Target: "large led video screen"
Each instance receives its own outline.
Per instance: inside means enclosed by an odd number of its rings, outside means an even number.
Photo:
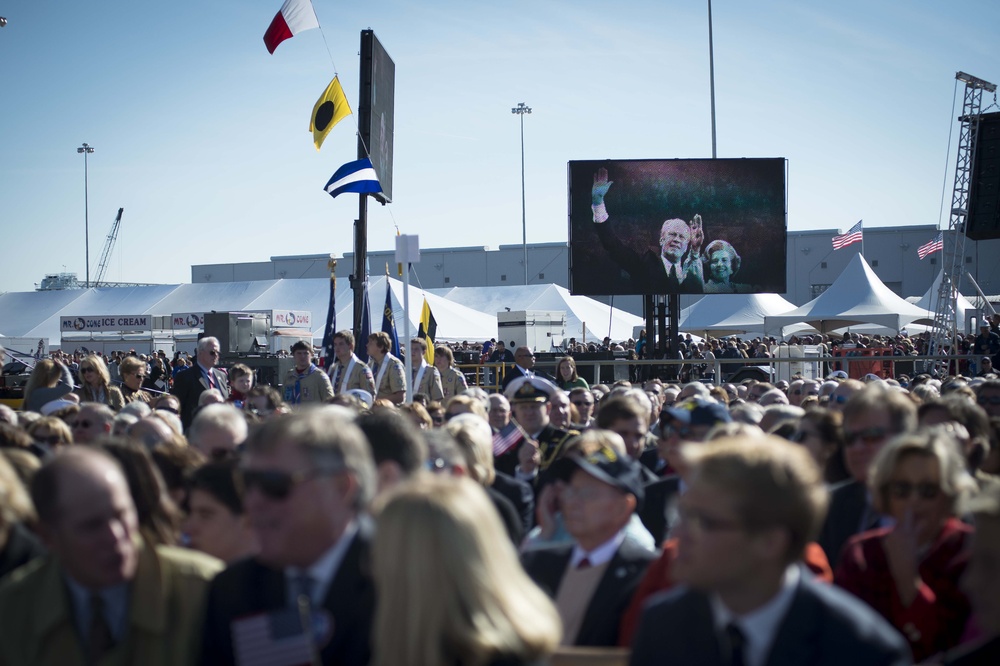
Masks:
[[[761,159],[705,159],[573,161],[568,163],[569,197],[570,288],[572,294],[599,295],[734,293],[786,293],[786,161],[782,158]]]

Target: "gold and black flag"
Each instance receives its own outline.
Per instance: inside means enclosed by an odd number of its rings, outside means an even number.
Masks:
[[[337,76],[335,76],[314,106],[310,122],[310,129],[314,137],[314,144],[318,151],[331,128],[343,119],[352,114],[349,104]]]

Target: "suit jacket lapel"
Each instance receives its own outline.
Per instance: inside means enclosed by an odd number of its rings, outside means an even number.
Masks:
[[[634,559],[627,557],[632,546],[627,538],[619,547],[614,556],[610,561],[590,600],[579,631],[578,636],[592,635],[610,622],[616,624],[619,619],[616,614],[617,605],[615,601],[622,593],[622,585],[628,580],[635,577],[638,565]],[[608,618],[609,612],[613,616]]]
[[[804,588],[812,583],[804,577],[811,575],[808,571],[803,571],[792,602],[776,633],[765,664],[769,666],[780,666],[786,664],[797,664],[816,663],[818,657],[815,653],[815,646],[820,645],[819,636],[822,620],[818,615],[819,608],[815,600]]]

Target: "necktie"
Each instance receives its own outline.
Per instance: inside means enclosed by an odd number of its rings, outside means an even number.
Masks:
[[[589,569],[592,565],[591,560],[590,562],[589,557],[585,556],[577,565],[576,568],[579,570]]]
[[[726,632],[729,644],[730,654],[729,666],[745,666],[745,637],[741,629],[735,623],[731,623],[726,626]]]
[[[90,624],[87,639],[87,650],[90,664],[96,664],[114,645],[114,639],[109,625],[105,616],[105,606],[103,598],[98,594],[92,594],[90,598]]]
[[[215,389],[215,383],[212,371],[210,369],[207,374],[209,386],[209,389]]]
[[[341,379],[343,368],[342,364],[338,363],[333,384],[334,391],[337,392],[340,390]]]
[[[294,605],[298,605],[299,598],[304,596],[308,599],[311,606],[314,602],[313,593],[315,585],[315,581],[311,576],[306,573],[302,573],[294,578],[294,589],[295,595],[293,601]]]

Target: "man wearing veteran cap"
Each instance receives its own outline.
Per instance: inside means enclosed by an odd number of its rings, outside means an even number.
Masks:
[[[616,646],[621,617],[646,569],[658,553],[639,544],[626,534],[626,527],[643,498],[642,477],[639,463],[626,456],[621,438],[607,431],[589,431],[582,438],[594,440],[588,454],[575,453],[554,463],[550,472],[565,484],[560,491],[560,501],[566,528],[574,542],[526,552],[523,556],[524,567],[533,580],[554,599],[564,625],[563,645],[599,646]]]
[[[495,458],[495,469],[523,479],[534,478],[540,470],[545,470],[558,455],[562,447],[571,436],[579,433],[573,430],[562,430],[552,426],[548,411],[550,396],[560,389],[552,383],[540,377],[522,377],[511,382],[504,393],[510,403],[514,418],[528,436],[522,445]]]

